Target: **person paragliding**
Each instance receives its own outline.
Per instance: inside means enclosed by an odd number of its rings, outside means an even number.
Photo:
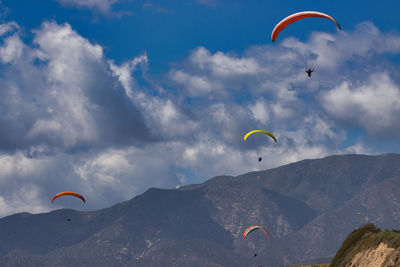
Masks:
[[[277,142],[277,140],[273,134],[263,130],[254,130],[252,131],[251,131],[245,134],[244,138],[242,139],[245,141],[249,135],[253,134],[254,133],[261,133],[265,134],[270,137],[276,142]],[[261,162],[262,161],[262,157],[260,156],[258,156],[258,162]]]
[[[308,70],[306,67],[305,72],[307,73],[308,77],[311,77],[312,72],[314,72],[314,68],[310,69],[312,68],[308,68]]]
[[[257,225],[253,225],[245,229],[243,236],[244,240],[248,235],[250,233],[256,230],[261,230],[265,235],[268,239],[270,239],[270,235],[266,228]],[[253,257],[256,257],[257,255],[257,253],[255,253],[254,252]],[[257,264],[257,266],[262,266],[258,264]]]

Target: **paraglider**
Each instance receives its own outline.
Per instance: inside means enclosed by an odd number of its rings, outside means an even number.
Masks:
[[[330,19],[332,21],[336,23],[337,27],[341,30],[341,28],[338,22],[332,17],[326,14],[320,12],[312,11],[305,11],[303,12],[299,12],[291,15],[285,18],[276,25],[272,32],[271,37],[272,42],[274,42],[277,37],[282,30],[287,26],[292,23],[304,18],[313,17],[318,17]]]
[[[51,202],[53,203],[53,201],[57,198],[61,196],[68,195],[73,196],[79,198],[85,203],[85,198],[81,195],[77,193],[73,192],[69,192],[65,191],[67,192],[62,192],[57,194],[52,198]]]
[[[245,134],[244,139],[243,137],[244,141],[245,141],[249,135],[253,134],[254,133],[263,133],[269,136],[276,142],[277,142],[277,141],[274,135],[266,131],[262,130],[255,130],[251,131]]]
[[[253,231],[258,229],[263,231],[265,235],[266,235],[269,240],[270,238],[269,232],[265,229],[266,228],[260,226],[254,225],[255,226],[251,226],[246,229],[243,234],[243,238],[245,239],[249,233]],[[257,253],[255,253],[254,252],[253,257],[256,257],[257,255]],[[260,266],[262,265],[258,265],[256,266]]]
[[[249,135],[250,135],[254,133],[261,133],[265,134],[269,136],[276,142],[277,142],[277,141],[274,135],[266,131],[262,130],[255,130],[251,131],[245,134],[244,138],[242,139],[245,141]],[[262,157],[260,156],[258,156],[258,162],[261,162],[262,161]]]
[[[256,226],[251,226],[246,229],[243,234],[243,238],[246,238],[249,233],[253,231],[258,229],[263,231],[265,235],[269,238],[270,238],[269,232],[263,227],[255,225]]]
[[[305,71],[308,75],[308,77],[311,77],[311,73],[314,72],[314,68],[310,69],[312,68],[307,69],[309,70],[305,69]]]

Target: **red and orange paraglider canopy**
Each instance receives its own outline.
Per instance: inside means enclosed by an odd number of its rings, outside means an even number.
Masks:
[[[282,30],[287,26],[292,23],[304,18],[313,17],[317,17],[326,18],[331,20],[336,23],[337,27],[338,26],[339,30],[341,30],[341,28],[338,22],[332,17],[326,14],[320,12],[312,11],[302,11],[304,12],[299,12],[291,15],[285,18],[276,25],[272,32],[271,37],[273,43],[277,37]]]
[[[79,198],[85,203],[85,198],[81,195],[77,193],[68,191],[64,191],[66,192],[61,192],[57,194],[52,198],[51,202],[53,203],[53,201],[57,198],[61,196],[68,195],[73,196]]]

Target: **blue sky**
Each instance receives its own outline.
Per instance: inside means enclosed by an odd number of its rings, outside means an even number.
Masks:
[[[216,175],[238,175],[250,171],[267,169],[303,159],[324,157],[333,154],[357,153],[364,154],[398,153],[400,133],[400,65],[400,17],[395,13],[400,7],[399,1],[385,1],[385,5],[375,1],[250,1],[198,0],[172,1],[95,0],[2,0],[0,7],[0,193],[0,216],[26,211],[36,213],[64,207],[91,210],[106,207],[131,198],[151,187],[173,188],[179,185],[202,182]],[[333,21],[317,18],[304,19],[287,27],[278,37],[275,43],[270,42],[271,31],[279,21],[290,14],[306,10],[325,12],[339,21],[343,31],[338,31]],[[60,191],[76,191],[85,194],[87,204],[65,198],[50,205],[51,196]],[[243,134],[254,129],[264,129],[276,134],[278,144],[261,135],[255,135],[243,142]],[[314,75],[309,79],[304,72],[304,66],[315,66]],[[258,154],[264,157],[260,164],[257,159]]]

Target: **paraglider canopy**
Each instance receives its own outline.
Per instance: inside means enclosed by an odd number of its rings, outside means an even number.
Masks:
[[[53,201],[57,198],[61,196],[68,195],[73,196],[79,198],[85,203],[85,198],[81,195],[77,193],[73,192],[65,191],[67,192],[62,192],[57,194],[52,198],[51,202],[53,203]]]
[[[243,137],[244,141],[245,141],[249,135],[250,135],[254,133],[261,133],[265,134],[269,136],[276,142],[277,142],[277,140],[274,135],[264,130],[255,130],[251,131],[245,134],[244,139]]]
[[[338,22],[332,17],[326,14],[320,12],[312,11],[302,11],[304,12],[299,12],[291,15],[285,18],[276,25],[272,32],[271,37],[272,42],[274,42],[277,37],[282,30],[287,26],[292,23],[304,18],[313,17],[318,17],[330,19],[332,21],[336,23],[337,27],[341,30],[341,28]]]
[[[269,238],[270,238],[269,232],[263,227],[255,225],[256,226],[251,226],[246,229],[243,234],[243,238],[246,238],[249,233],[253,231],[258,229],[263,231],[265,235]]]

